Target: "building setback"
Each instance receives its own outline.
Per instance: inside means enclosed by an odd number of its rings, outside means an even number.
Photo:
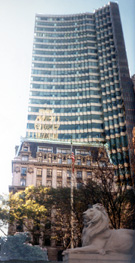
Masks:
[[[123,179],[124,177],[129,178],[131,167],[132,180],[134,176],[133,168],[134,164],[134,157],[132,141],[132,131],[135,124],[135,95],[133,89],[133,84],[129,76],[129,73],[123,36],[118,6],[116,3],[110,3],[104,7],[97,10],[93,13],[89,13],[70,15],[36,15],[35,24],[34,38],[32,62],[31,83],[29,101],[29,105],[26,137],[29,138],[68,141],[72,140],[76,142],[85,142],[89,143],[94,142],[108,143],[110,155],[113,162],[117,168],[117,174]]]

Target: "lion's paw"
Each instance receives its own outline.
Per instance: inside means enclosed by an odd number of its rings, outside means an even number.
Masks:
[[[104,249],[100,249],[99,252],[99,254],[104,255],[106,254],[106,251]]]
[[[67,249],[65,250],[64,250],[62,254],[65,255],[70,253],[74,251],[73,249]]]

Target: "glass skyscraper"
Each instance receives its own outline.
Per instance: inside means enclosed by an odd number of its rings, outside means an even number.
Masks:
[[[129,76],[128,67],[119,12],[117,3],[110,3],[92,13],[77,14],[73,15],[36,15],[35,24],[34,38],[32,62],[31,83],[29,99],[29,105],[26,137],[35,139],[56,140],[68,141],[72,140],[83,144],[83,142],[92,143],[107,143],[112,161],[115,165],[120,176],[128,178],[129,174],[129,166],[133,175],[133,162],[132,131],[135,124],[135,97],[132,82]]]

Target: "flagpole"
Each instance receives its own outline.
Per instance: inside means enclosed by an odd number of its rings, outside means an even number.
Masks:
[[[74,170],[74,166],[73,168],[74,164],[73,162],[74,160],[73,150],[72,147],[73,149],[72,144],[72,138],[71,140],[71,194],[70,198],[71,206],[71,246],[72,250],[74,248],[73,239],[74,234],[73,231],[74,226],[73,225],[73,186],[74,186],[73,184],[74,180],[73,182]]]

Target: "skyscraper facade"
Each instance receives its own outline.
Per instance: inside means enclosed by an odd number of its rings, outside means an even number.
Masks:
[[[94,11],[94,13],[89,13],[70,15],[36,15],[35,24],[34,38],[32,62],[31,83],[29,99],[29,105],[26,137],[36,139],[58,140],[67,141],[72,140],[76,142],[99,143],[107,143],[112,161],[115,165],[118,173],[122,179],[129,178],[130,170],[133,178],[134,155],[132,141],[132,131],[135,124],[135,98],[132,81],[130,79],[122,30],[118,5],[115,3],[110,3],[100,9]]]

